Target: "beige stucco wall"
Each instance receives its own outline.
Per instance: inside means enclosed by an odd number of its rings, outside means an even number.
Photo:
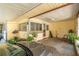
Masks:
[[[13,36],[14,36],[12,32],[15,30],[19,30],[19,24],[22,23],[27,22],[28,19],[24,19],[20,20],[15,21],[17,20],[14,21],[11,21],[7,22],[7,39],[13,38]],[[23,32],[20,33],[19,32],[17,36],[21,35],[20,34],[24,35],[22,34]]]
[[[72,18],[74,19],[69,19],[64,21],[52,22],[51,23],[43,21],[42,19],[41,19],[34,18],[29,20],[32,22],[40,23],[44,23],[49,24],[49,31],[50,29],[52,33],[55,38],[57,34],[58,36],[58,37],[62,38],[63,36],[67,34],[69,29],[71,29],[75,31],[76,31],[76,19]],[[13,22],[8,22],[7,25],[7,38],[12,38],[13,36],[12,32],[17,29],[19,29],[19,24],[22,23],[27,22],[29,19],[25,19],[21,20],[19,22],[19,20],[16,22],[17,21]],[[21,36],[27,36],[25,34],[28,32],[20,31],[19,34]]]
[[[18,22],[7,22],[7,39],[9,39],[13,37],[13,33],[11,33],[15,30],[18,30]]]
[[[71,29],[75,31],[76,33],[76,19],[67,19],[69,20],[55,22],[52,22],[50,28],[54,37],[56,37],[56,35],[60,38],[61,38],[65,35],[67,35],[69,29],[70,30]]]
[[[27,22],[30,20],[30,22],[34,22],[44,24],[48,24],[49,26],[50,23],[43,21],[45,20],[34,18],[30,19],[24,18],[26,19],[16,20],[18,21],[14,21],[10,22],[12,21],[8,22],[7,23],[7,38],[9,39],[13,37],[14,36],[12,32],[15,30],[19,30],[19,24]],[[22,38],[24,37],[25,39],[27,36],[27,31],[19,31],[19,32],[18,36]]]

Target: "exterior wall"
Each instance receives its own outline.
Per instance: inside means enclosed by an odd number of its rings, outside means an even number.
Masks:
[[[49,26],[49,23],[42,20],[42,19],[33,18],[28,20],[30,21],[28,22],[33,22],[43,24],[48,24]],[[38,33],[36,39],[37,37],[37,40],[43,39],[43,31],[35,31]],[[29,31],[26,32],[22,31],[21,30],[19,34],[20,36],[18,37],[22,38],[26,38],[27,36],[27,32]],[[46,37],[50,36],[47,34],[49,34],[47,30],[46,33]],[[31,30],[30,32],[32,32]],[[30,30],[30,29],[29,28],[29,30]]]
[[[38,33],[36,39],[36,41],[41,40],[44,38],[50,37],[49,36],[49,30],[45,32],[46,34],[46,36],[43,36],[43,31],[36,32]],[[29,22],[33,22],[42,24],[46,24],[50,26],[50,23],[45,21],[41,19],[34,18],[29,20],[31,21]]]
[[[69,29],[70,30],[71,29],[75,31],[76,33],[76,19],[67,19],[69,20],[55,22],[52,22],[50,27],[52,32],[53,36],[56,37],[56,35],[60,38],[64,37],[64,35],[67,35]]]
[[[15,30],[18,30],[18,23],[16,22],[7,22],[7,39],[9,39],[13,37],[14,36],[12,32]],[[19,35],[18,34],[18,36],[19,36]]]
[[[19,19],[17,19],[13,21],[8,21],[7,24],[7,39],[13,38],[13,36],[14,36],[12,32],[15,30],[19,30],[19,24],[23,23],[28,21],[28,19],[24,19],[24,17],[18,20]],[[26,36],[23,34],[28,32],[23,31],[20,31],[17,36],[21,37]],[[21,35],[22,35],[23,36],[21,36]]]
[[[7,22],[7,37],[9,39],[12,38],[14,36],[13,33],[12,33],[14,30],[19,30],[19,24],[24,23],[30,21],[30,22],[36,22],[36,23],[47,24],[49,25],[49,23],[44,21],[40,19],[36,19],[36,18],[34,18],[29,20],[29,19],[18,20],[19,21]],[[17,36],[19,36],[20,38],[26,38],[27,37],[27,33],[28,31],[19,31],[19,32]],[[38,33],[38,37],[37,38],[39,40],[42,39],[42,36],[43,36],[43,32],[41,31],[36,33]],[[48,35],[49,34],[48,31],[46,31],[46,37],[48,37]],[[41,38],[39,39],[39,38]],[[41,37],[40,37],[41,36]]]

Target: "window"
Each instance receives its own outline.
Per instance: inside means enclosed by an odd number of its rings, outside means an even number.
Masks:
[[[42,24],[39,24],[39,30],[42,31]]]
[[[49,26],[47,24],[46,26],[46,30],[49,30]]]
[[[33,32],[34,30],[34,24],[35,23],[31,22],[31,26],[30,27]]]
[[[22,31],[27,31],[27,23],[23,23],[19,25],[19,30]]]
[[[36,23],[36,31],[40,30],[39,29],[39,25],[40,24]]]
[[[44,23],[43,26],[44,30],[47,30],[44,28],[46,28]]]
[[[49,30],[49,26],[45,24],[43,24],[44,31],[45,30]]]
[[[31,31],[42,31],[42,24],[38,23],[31,22],[31,27],[30,25]]]

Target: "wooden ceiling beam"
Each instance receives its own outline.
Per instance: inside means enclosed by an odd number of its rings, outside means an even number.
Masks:
[[[61,6],[50,10],[44,12],[33,16],[28,19],[30,19],[41,15],[47,13],[58,9],[72,4],[74,3],[68,3],[66,4]]]

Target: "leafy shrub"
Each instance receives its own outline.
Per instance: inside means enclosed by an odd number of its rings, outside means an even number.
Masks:
[[[34,32],[32,33],[33,37],[36,37],[37,35],[38,34]]]
[[[17,37],[13,37],[15,38],[12,38],[6,41],[11,44],[16,44],[14,43],[18,42],[19,38]]]
[[[27,41],[30,43],[35,39],[33,38],[37,36],[37,33],[33,32],[30,34],[29,35],[27,38]]]
[[[68,37],[69,42],[74,43],[75,40],[79,40],[79,38],[76,34],[72,33],[70,33],[69,32]]]
[[[34,39],[34,37],[29,35],[27,38],[27,40],[30,44]]]

